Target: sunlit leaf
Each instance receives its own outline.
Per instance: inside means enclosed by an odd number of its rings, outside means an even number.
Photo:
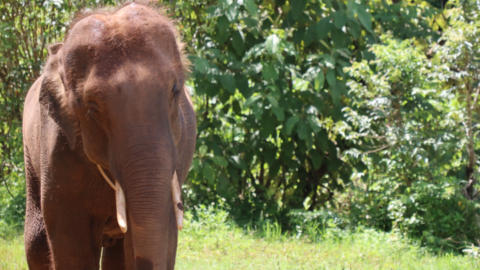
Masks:
[[[315,78],[315,86],[314,86],[316,91],[319,91],[324,88],[322,87],[324,86],[325,78],[324,74],[322,70],[320,70]]]
[[[270,54],[276,54],[279,52],[280,48],[280,39],[277,35],[273,34],[268,37],[265,43],[265,46],[267,50]]]

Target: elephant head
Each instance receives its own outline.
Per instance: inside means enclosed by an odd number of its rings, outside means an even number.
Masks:
[[[70,30],[65,42],[50,46],[50,58],[45,68],[40,95],[40,102],[65,135],[71,148],[82,147],[89,160],[96,164],[105,176],[104,169],[109,171],[116,183],[111,185],[116,190],[117,214],[120,227],[124,233],[128,230],[132,235],[135,256],[143,261],[145,257],[155,266],[166,257],[167,247],[168,218],[173,201],[177,215],[177,226],[181,229],[183,207],[180,200],[180,188],[177,178],[176,168],[178,155],[177,149],[182,133],[184,123],[179,101],[186,92],[184,88],[186,64],[174,25],[164,16],[145,6],[130,4],[111,14],[94,14],[77,21]]]

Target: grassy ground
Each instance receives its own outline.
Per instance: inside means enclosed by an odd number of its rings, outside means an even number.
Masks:
[[[0,238],[0,270],[21,269],[28,269],[26,263],[24,253],[23,241],[23,237],[19,236],[17,237],[10,237],[7,239]]]
[[[278,226],[266,224],[259,230],[245,230],[238,228],[226,221],[226,214],[222,212],[215,213],[205,209],[198,220],[193,220],[187,212],[184,229],[180,234],[177,258],[177,269],[356,269],[480,269],[480,259],[467,256],[442,255],[437,256],[409,243],[397,234],[393,233],[383,233],[372,230],[362,229],[352,233],[335,229],[319,230],[308,237],[286,235],[281,233]],[[22,236],[5,239],[0,238],[0,269],[27,269],[24,257]]]

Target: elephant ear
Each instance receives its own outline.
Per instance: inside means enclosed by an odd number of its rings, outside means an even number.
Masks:
[[[59,43],[49,46],[49,58],[46,64],[40,91],[39,102],[48,115],[55,121],[60,128],[62,132],[66,137],[72,150],[75,148],[76,142],[76,137],[78,126],[78,122],[67,99],[67,93],[61,76],[62,68],[59,50],[60,52],[64,43]]]

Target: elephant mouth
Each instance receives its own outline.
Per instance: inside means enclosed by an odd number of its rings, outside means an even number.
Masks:
[[[115,186],[106,174],[101,166],[97,164],[99,170],[102,175],[109,185],[115,190],[117,219],[118,224],[122,232],[125,233],[128,231],[127,222],[126,209],[125,196],[123,191],[118,181],[115,181]],[[181,231],[183,227],[183,204],[181,200],[181,192],[176,171],[175,170],[172,180],[172,198],[178,230]]]

